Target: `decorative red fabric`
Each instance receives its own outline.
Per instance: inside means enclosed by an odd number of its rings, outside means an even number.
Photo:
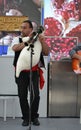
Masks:
[[[44,78],[43,74],[43,70],[42,69],[38,67],[38,63],[36,66],[32,67],[32,71],[33,71],[39,70],[39,77],[40,75],[39,81],[40,89],[43,89],[45,81]],[[31,71],[29,70],[22,70],[25,72]]]
[[[43,74],[43,70],[39,68],[39,73],[40,77],[39,81],[40,79],[39,85],[40,83],[40,89],[43,89],[45,81],[44,78]]]

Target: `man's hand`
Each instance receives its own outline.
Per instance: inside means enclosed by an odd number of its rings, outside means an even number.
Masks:
[[[39,40],[41,43],[45,41],[45,38],[43,34],[40,34],[39,36]]]

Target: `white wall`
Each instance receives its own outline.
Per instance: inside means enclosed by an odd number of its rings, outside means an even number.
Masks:
[[[14,74],[13,60],[13,56],[0,56],[0,94],[17,94],[17,87],[15,83]],[[39,113],[40,117],[46,117],[47,115],[47,71],[48,57],[44,57],[46,67],[46,71],[44,68],[43,71],[44,71],[45,83],[44,87],[41,91],[40,89],[40,98],[41,96],[40,102]],[[21,117],[21,112],[18,98],[17,96],[16,99],[15,105],[16,111],[15,110],[16,117]],[[8,100],[7,103],[7,116],[10,117],[12,116],[12,108],[13,108],[12,104],[12,100]],[[3,102],[4,101],[0,100],[0,117],[4,116],[3,115]]]

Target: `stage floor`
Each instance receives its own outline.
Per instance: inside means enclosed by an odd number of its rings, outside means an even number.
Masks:
[[[81,130],[81,128],[80,119],[78,118],[39,118],[40,122],[40,126],[35,126],[31,125],[31,130]],[[7,121],[3,121],[3,119],[1,116],[0,121],[0,130],[28,130],[29,129],[29,125],[28,127],[26,126],[24,127],[20,124],[22,123],[22,119],[20,118],[11,119],[13,118],[7,118]]]

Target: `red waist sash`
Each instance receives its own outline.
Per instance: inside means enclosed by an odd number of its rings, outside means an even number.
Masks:
[[[40,78],[39,81],[40,88],[41,90],[44,86],[45,80],[44,81],[43,70],[42,69],[38,67],[38,64],[32,67],[32,71],[37,71],[38,69]],[[29,72],[31,70],[22,70],[25,72]]]

